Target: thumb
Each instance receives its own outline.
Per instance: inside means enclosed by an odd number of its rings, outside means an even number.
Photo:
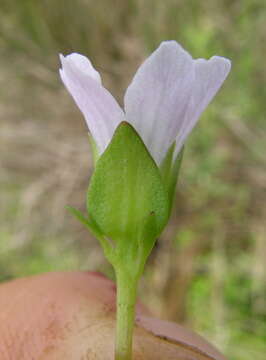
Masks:
[[[88,272],[59,272],[57,273],[50,273],[14,280],[0,285],[0,348],[1,360],[79,360],[83,359],[110,360],[114,358],[115,309],[116,293],[114,283],[98,273]],[[190,358],[196,360],[225,360],[223,356],[204,340],[198,336],[173,323],[165,322],[149,317],[147,312],[142,306],[138,304],[136,325],[134,333],[134,360],[185,359]]]

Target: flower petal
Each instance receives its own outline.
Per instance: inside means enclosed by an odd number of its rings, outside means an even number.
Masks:
[[[98,72],[93,67],[90,61],[86,57],[76,53],[74,53],[65,57],[60,55],[62,66],[60,70],[60,75],[63,82],[75,101],[85,118],[89,129],[98,147],[99,153],[103,152],[108,144],[116,128],[120,122],[124,120],[125,116],[123,111],[113,97],[101,84],[101,78]]]
[[[132,82],[128,88],[125,97],[125,104],[126,120],[134,126],[142,138],[156,162],[159,164],[174,141],[183,121],[188,106],[194,80],[194,65],[193,60],[189,54],[175,41],[167,41],[162,43],[159,47],[142,65],[138,70]]]
[[[198,59],[194,60],[195,78],[192,94],[190,100],[190,104],[181,128],[177,134],[176,143],[175,156],[179,152],[185,141],[187,136],[192,130],[196,124],[201,114],[211,101],[219,89],[221,87],[229,72],[231,67],[231,62],[225,58],[217,56],[214,56],[208,60],[202,59]]]

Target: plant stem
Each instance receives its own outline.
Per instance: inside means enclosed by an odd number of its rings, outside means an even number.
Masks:
[[[137,288],[138,279],[134,279],[125,272],[120,270],[116,272],[117,286],[117,308],[116,331],[115,360],[132,360],[132,343],[133,333],[135,318],[135,308]]]

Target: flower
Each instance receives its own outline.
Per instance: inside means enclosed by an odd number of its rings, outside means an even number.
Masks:
[[[89,59],[82,55],[75,53],[66,56],[60,55],[62,66],[60,73],[61,79],[85,117],[88,127],[97,146],[99,154],[103,153],[110,141],[115,130],[121,121],[127,121],[136,129],[157,165],[161,164],[170,146],[175,142],[175,158],[181,149],[187,137],[196,124],[200,116],[222,85],[230,70],[231,64],[228,59],[218,56],[213,56],[209,60],[201,59],[195,59],[175,41],[165,41],[147,58],[137,71],[125,94],[124,103],[124,110],[120,107],[114,98],[102,84],[100,75],[94,68]]]

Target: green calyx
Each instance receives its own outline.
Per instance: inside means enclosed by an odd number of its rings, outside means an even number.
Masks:
[[[182,158],[182,153],[173,161],[175,146],[171,146],[166,155],[159,169],[139,135],[129,123],[123,121],[117,128],[110,143],[102,155],[98,157],[97,148],[92,139],[90,139],[94,150],[95,170],[92,176],[87,195],[87,205],[88,217],[86,217],[76,209],[68,207],[70,211],[85,225],[100,242],[108,259],[116,269],[122,268],[134,277],[138,276],[142,273],[146,260],[152,249],[156,239],[165,227],[169,218],[174,196],[178,174]]]
[[[109,242],[109,259],[115,267],[123,264],[131,272],[134,267],[134,273],[140,273],[157,237],[165,226],[169,217],[169,198],[159,170],[140,137],[131,125],[123,121],[117,128],[109,145],[105,151],[97,161],[94,173],[92,177],[88,191],[87,204],[88,213]]]

